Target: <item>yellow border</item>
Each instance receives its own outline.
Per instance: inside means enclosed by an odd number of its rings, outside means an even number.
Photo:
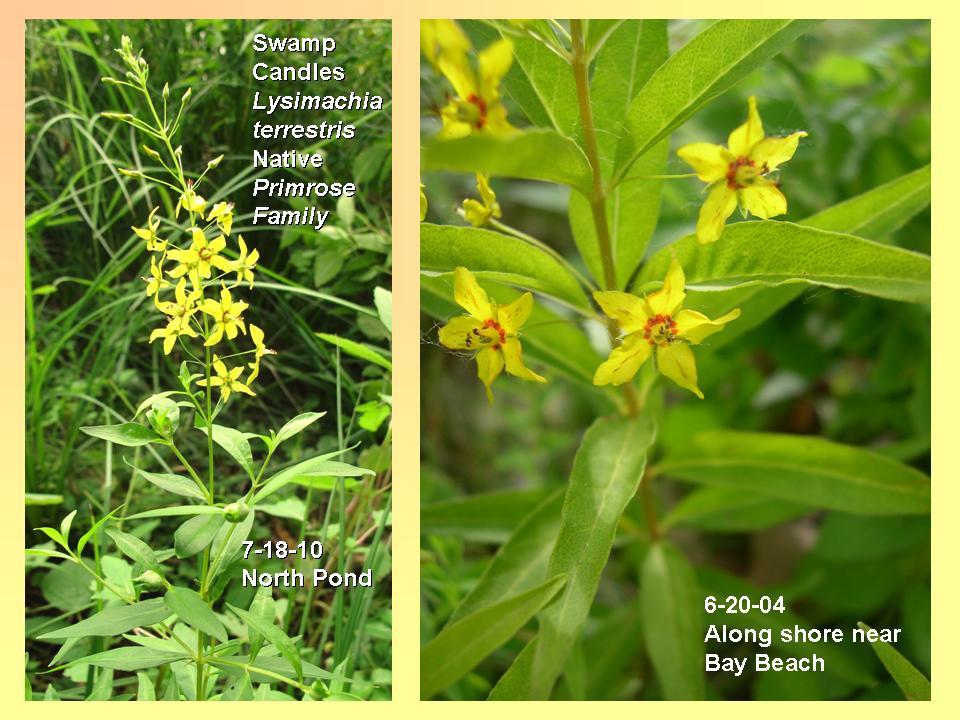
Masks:
[[[710,718],[831,716],[916,717],[956,716],[960,683],[953,680],[960,665],[955,655],[960,633],[955,599],[960,592],[955,551],[960,525],[950,515],[960,504],[957,458],[952,455],[951,409],[960,406],[956,382],[951,373],[960,347],[950,309],[958,306],[960,284],[950,278],[958,264],[958,239],[948,210],[954,202],[951,169],[960,165],[956,127],[960,103],[954,88],[960,67],[960,9],[947,2],[876,0],[870,3],[845,0],[738,4],[704,0],[676,0],[666,3],[595,0],[591,3],[541,0],[429,1],[414,3],[362,0],[340,4],[293,0],[273,5],[245,0],[194,2],[175,0],[150,5],[92,0],[82,4],[60,0],[36,5],[7,3],[2,12],[2,97],[6,111],[0,120],[4,172],[0,200],[4,204],[0,288],[0,335],[12,346],[23,336],[23,127],[23,23],[24,17],[318,17],[381,17],[394,19],[394,347],[395,386],[394,519],[394,702],[350,705],[342,711],[361,717],[446,716],[452,713],[474,718],[490,712],[515,717],[541,712],[552,717],[572,717],[584,710],[629,718],[648,713]],[[419,86],[418,21],[419,17],[581,17],[587,10],[593,17],[742,17],[748,10],[752,17],[877,18],[925,17],[933,19],[933,140],[935,151],[933,201],[934,306],[933,327],[933,430],[935,497],[933,536],[933,698],[931,704],[831,703],[769,706],[765,703],[660,704],[606,703],[591,709],[572,703],[552,703],[549,708],[531,706],[491,708],[482,703],[418,703],[418,571],[419,384],[418,201]],[[23,707],[23,627],[21,567],[24,418],[21,401],[24,384],[24,356],[15,350],[0,358],[0,386],[7,396],[0,442],[8,471],[2,481],[2,500],[10,515],[0,531],[12,586],[3,594],[0,615],[4,620],[3,698],[19,707],[14,711],[47,718],[65,712],[113,717],[130,710],[117,705],[63,709],[50,705]],[[250,717],[275,711],[256,702],[228,709],[231,714]],[[211,715],[216,709],[195,704],[175,710],[182,717]],[[158,717],[170,707],[160,703],[137,707],[136,717]],[[304,713],[330,712],[329,707],[303,709]]]

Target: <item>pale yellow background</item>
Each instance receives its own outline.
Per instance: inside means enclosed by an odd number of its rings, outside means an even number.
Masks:
[[[0,32],[0,100],[3,110],[0,122],[2,229],[0,236],[0,333],[6,352],[0,356],[2,403],[0,501],[7,514],[0,528],[0,551],[8,585],[0,592],[2,701],[9,706],[10,717],[137,717],[213,717],[226,711],[233,717],[269,717],[275,713],[314,715],[336,713],[363,718],[481,716],[494,712],[499,717],[574,717],[583,712],[621,717],[721,718],[858,717],[960,717],[960,520],[960,484],[956,417],[960,409],[956,369],[960,368],[960,326],[955,317],[960,305],[960,233],[954,220],[960,176],[960,4],[955,2],[893,1],[738,2],[715,0],[548,2],[541,0],[419,2],[354,0],[342,3],[292,0],[282,2],[154,0],[150,2],[28,2],[6,0]],[[418,573],[419,395],[418,186],[419,102],[418,18],[423,17],[607,17],[717,18],[717,17],[933,18],[933,256],[933,477],[933,701],[929,703],[604,703],[587,709],[578,703],[494,706],[481,703],[419,703]],[[262,702],[234,706],[100,703],[95,706],[23,703],[23,534],[24,358],[20,343],[24,335],[24,197],[23,20],[38,17],[61,18],[211,17],[286,18],[350,17],[393,18],[394,240],[394,606],[393,702],[268,707]]]

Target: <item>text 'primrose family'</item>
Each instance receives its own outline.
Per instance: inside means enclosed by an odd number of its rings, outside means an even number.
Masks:
[[[333,208],[339,198],[356,196],[357,184],[335,176],[336,170],[326,166],[326,150],[321,150],[318,143],[334,149],[336,143],[353,141],[358,137],[357,127],[349,120],[351,112],[366,117],[383,109],[384,97],[370,92],[345,89],[340,85],[348,79],[348,71],[336,63],[338,41],[329,37],[273,37],[258,33],[251,38],[255,61],[251,68],[252,77],[266,87],[253,93],[251,107],[255,115],[266,116],[268,120],[256,119],[252,127],[253,137],[261,146],[253,150],[253,168],[258,171],[268,171],[268,175],[255,176],[252,183],[252,195],[256,203],[252,220],[254,225],[311,227],[319,232],[327,223],[332,212],[320,204],[328,201]],[[264,203],[274,198],[303,198],[307,201],[290,203],[297,209],[279,208]],[[334,91],[313,93],[300,90],[305,82],[324,88],[330,83]],[[307,148],[289,147],[286,142],[310,142]],[[323,179],[312,180],[306,175],[317,172],[326,174]],[[301,122],[295,114],[309,114],[309,122]],[[297,59],[293,65],[283,62],[294,53]],[[312,55],[317,59],[303,64],[303,55]],[[295,175],[294,179],[287,179],[280,174],[286,171]],[[334,118],[322,118],[325,113],[338,113]]]

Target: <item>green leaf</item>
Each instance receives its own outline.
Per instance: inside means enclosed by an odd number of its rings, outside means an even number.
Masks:
[[[240,554],[243,542],[249,537],[255,516],[255,512],[249,512],[246,518],[238,523],[224,523],[220,528],[212,543],[210,552],[211,562],[208,578],[209,586],[212,586],[214,580],[231,565]]]
[[[558,533],[563,497],[562,491],[556,490],[523,519],[514,525],[516,529],[499,549],[473,589],[464,597],[451,616],[450,624],[480,609],[494,604],[505,596],[512,596],[528,590],[545,581],[549,559]],[[423,515],[421,515],[421,531],[423,528]]]
[[[71,551],[67,542],[67,541],[58,530],[48,527],[41,527],[39,528],[35,528],[35,530],[42,532],[56,543],[65,549],[69,554]]]
[[[931,697],[931,683],[921,672],[890,644],[879,639],[870,643],[875,653],[903,693],[907,700],[922,701],[929,701]],[[864,622],[858,622],[858,626],[865,632],[871,630]]]
[[[381,322],[388,331],[392,331],[392,292],[388,289],[379,286],[374,289],[374,304],[377,310],[378,316]]]
[[[81,536],[77,543],[76,554],[80,556],[87,543],[92,539],[97,531],[119,511],[125,506],[121,505],[100,519],[85,533]]]
[[[164,569],[149,546],[137,537],[115,529],[106,529],[106,533],[115,543],[120,551],[125,555],[146,568],[164,576]]]
[[[742,533],[769,528],[810,513],[809,506],[745,491],[739,488],[720,486],[710,486],[694,490],[679,502],[661,522],[664,529],[675,526],[692,527],[711,532]]]
[[[154,442],[165,442],[163,438],[153,430],[137,423],[123,423],[115,425],[93,426],[80,427],[81,431],[91,436],[116,444],[131,447],[142,446]]]
[[[127,462],[134,471],[149,482],[168,492],[178,495],[206,501],[206,496],[193,479],[168,473],[156,473],[143,470]]]
[[[330,460],[329,458],[343,453],[338,451],[306,460],[280,471],[266,480],[254,496],[253,502],[258,503],[284,486],[302,476],[323,476],[354,477],[376,474],[371,470],[361,468],[342,462]]]
[[[154,509],[131,515],[124,518],[127,520],[144,519],[160,517],[168,517],[190,515],[222,515],[224,508],[204,505],[181,505]]]
[[[58,564],[42,577],[41,589],[44,599],[51,605],[67,613],[77,613],[84,609],[91,598],[91,577],[86,570],[77,563],[71,562]]]
[[[800,224],[821,229],[853,234],[878,241],[904,224],[929,204],[929,169],[923,169],[900,177],[804,220]],[[721,333],[712,337],[704,349],[708,351],[722,347],[764,321],[804,292],[806,286],[786,285],[771,288],[757,285],[722,291],[700,291],[687,289],[686,305],[715,318],[735,308],[741,308],[742,315]],[[912,197],[911,201],[899,203],[900,197]],[[926,196],[926,204],[917,201]],[[918,190],[925,186],[927,191]]]
[[[664,698],[668,700],[702,700],[705,694],[704,671],[704,647],[701,635],[702,619],[702,600],[692,567],[680,551],[667,541],[661,541],[651,546],[643,563],[641,574],[641,606],[645,645],[653,664]]]
[[[169,589],[165,595],[164,601],[168,609],[174,613],[183,621],[195,629],[213,637],[223,643],[228,641],[227,633],[223,625],[216,615],[199,594],[189,588],[174,586]]]
[[[482,493],[438,502],[423,506],[420,511],[420,531],[422,535],[451,535],[473,542],[498,544],[507,540],[525,518],[542,503],[546,495],[544,490],[507,490]]]
[[[427,699],[463,676],[514,635],[561,590],[566,582],[566,575],[556,575],[535,588],[483,608],[449,625],[421,649],[420,664],[421,672],[420,683],[421,699]]]
[[[306,412],[298,415],[286,423],[277,433],[274,439],[274,447],[303,431],[307,427],[324,416],[327,412]]]
[[[714,24],[680,49],[656,71],[631,104],[626,120],[626,131],[617,150],[617,181],[625,176],[635,161],[696,112],[780,52],[797,37],[814,26],[817,21],[801,20],[723,20]]]
[[[382,350],[367,344],[360,343],[337,335],[325,333],[316,333],[322,340],[338,347],[346,353],[350,355],[367,361],[392,372],[392,363]]]
[[[135,672],[141,670],[169,664],[189,657],[186,653],[139,646],[121,647],[90,655],[71,661],[66,667],[84,664],[128,672]]]
[[[884,456],[864,449],[838,444],[818,437],[727,431],[709,431],[693,436],[685,450],[668,456],[657,468],[658,473],[692,482],[722,486],[816,507],[868,515],[892,515],[925,514],[930,513],[930,481],[923,473]]]
[[[171,614],[160,597],[128,605],[107,608],[92,616],[72,625],[40,635],[37,639],[46,640],[65,640],[71,638],[82,638],[92,636],[118,636],[135,628],[154,625],[163,621]]]
[[[221,512],[217,514],[199,515],[192,517],[183,523],[174,533],[174,546],[177,557],[182,559],[194,556],[208,546],[212,541],[225,521]]]
[[[925,303],[930,301],[930,257],[856,237],[785,222],[738,222],[725,229],[722,241],[703,246],[698,245],[695,238],[688,237],[656,253],[644,266],[637,280],[638,285],[664,278],[672,258],[676,257],[684,269],[687,283],[695,289],[724,289],[758,284],[772,286],[798,283],[853,290],[865,294],[899,301]]]
[[[546,364],[556,372],[593,387],[592,380],[595,369],[604,360],[591,345],[586,335],[568,319],[545,308],[542,303],[535,303],[529,319],[525,325],[522,342],[524,356]],[[453,302],[453,274],[430,276],[422,274],[420,281],[422,310],[442,322],[464,311]],[[511,302],[521,294],[518,290],[486,279],[482,273],[479,278],[481,286],[501,305]]]
[[[551,130],[529,130],[500,137],[477,134],[453,140],[429,140],[423,147],[421,158],[421,171],[440,171],[481,172],[499,176],[539,180],[566,185],[586,195],[591,191],[592,175],[586,156],[574,141]]]
[[[587,618],[623,512],[638,488],[646,463],[646,453],[655,436],[654,426],[648,418],[601,418],[586,431],[575,458],[564,502],[560,527],[547,570],[547,576],[567,574],[568,582],[560,596],[539,614],[540,627],[529,663],[514,663],[492,691],[490,699],[548,699]]]
[[[149,675],[143,672],[138,672],[137,675],[138,682],[137,701],[155,701],[156,699],[155,689],[152,680]]]
[[[273,624],[276,616],[276,604],[272,596],[272,589],[265,586],[260,586],[249,607],[249,613],[259,619],[262,623]],[[251,627],[247,627],[250,650],[249,658],[251,663],[256,660],[265,640],[264,636]]]
[[[610,179],[618,139],[623,132],[623,119],[631,102],[653,73],[668,57],[666,20],[628,20],[620,23],[611,34],[596,57],[591,85],[591,96],[603,176]],[[606,202],[607,220],[617,271],[617,288],[625,287],[642,259],[659,217],[662,180],[644,178],[664,174],[669,143],[663,141],[644,155],[631,172],[632,179],[618,185],[609,192]],[[602,262],[590,205],[584,196],[572,193],[569,204],[570,223],[577,246],[593,276],[604,285]]]
[[[802,224],[826,230],[850,234],[879,241],[901,227],[910,219],[930,205],[931,193],[931,169],[929,165],[904,175],[861,195],[835,205],[806,219]]]
[[[296,672],[298,680],[303,681],[303,667],[299,652],[292,639],[288,637],[284,631],[272,623],[272,619],[266,620],[261,616],[233,606],[227,605],[235,614],[251,628],[268,641],[278,650],[282,657],[288,661]]]
[[[212,428],[213,441],[228,453],[247,473],[252,480],[255,474],[251,448],[247,437],[241,432],[233,428],[214,424]]]
[[[472,227],[445,226],[422,223],[420,227],[420,260],[422,269],[437,272],[451,272],[459,265],[482,277],[500,281],[522,288],[550,295],[575,307],[589,308],[588,300],[574,275],[554,257],[540,248],[503,233]]]

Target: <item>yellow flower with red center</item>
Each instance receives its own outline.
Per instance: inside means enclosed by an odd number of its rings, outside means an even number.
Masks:
[[[159,227],[159,221],[153,218],[160,208],[156,207],[149,213],[146,228],[131,227],[137,236],[146,241],[146,247],[149,252],[163,252],[166,248],[166,241],[161,239],[157,236],[157,231]]]
[[[216,221],[217,225],[224,234],[229,236],[232,230],[233,212],[234,204],[226,202],[219,202],[215,204],[206,218],[207,222]]]
[[[508,305],[498,306],[479,285],[474,275],[466,268],[456,267],[454,277],[454,300],[470,314],[455,317],[439,330],[439,342],[448,349],[474,351],[478,367],[478,376],[485,386],[488,400],[493,401],[491,385],[504,369],[510,374],[521,379],[544,383],[546,379],[526,367],[523,361],[521,344],[519,339],[520,329],[529,317],[533,306],[532,294],[527,292]]]
[[[162,267],[162,262],[158,264],[155,257],[151,255],[150,277],[143,278],[147,283],[146,292],[147,296],[155,296],[163,288],[171,284],[164,278]]]
[[[209,381],[210,387],[219,387],[222,399],[225,403],[233,392],[240,392],[252,396],[257,395],[247,385],[239,380],[243,370],[243,365],[228,369],[221,359],[215,355],[213,361],[213,369],[216,374]],[[208,384],[206,378],[197,381],[197,385],[205,388]]]
[[[784,137],[766,137],[754,96],[748,99],[748,119],[728,136],[728,147],[702,142],[685,145],[677,151],[678,156],[692,167],[700,180],[710,184],[707,198],[700,210],[696,230],[697,239],[702,245],[716,241],[722,233],[727,219],[739,205],[742,211],[764,220],[787,213],[787,200],[779,188],[779,182],[769,176],[781,165],[791,159],[796,151],[800,138],[808,136],[805,131],[799,131]]]
[[[673,259],[661,289],[644,297],[617,291],[594,292],[594,297],[605,314],[616,321],[624,335],[621,344],[612,350],[608,359],[597,368],[593,381],[595,385],[620,385],[631,380],[646,360],[652,356],[659,372],[702,399],[703,395],[698,386],[695,358],[690,346],[698,344],[711,335],[722,330],[727,323],[739,317],[740,309],[734,309],[714,321],[697,311],[681,309],[685,296],[685,277],[681,265]]]
[[[443,126],[439,137],[446,139],[462,137],[475,133],[506,134],[516,131],[507,120],[507,111],[501,100],[500,83],[511,67],[513,60],[513,44],[505,38],[494,42],[477,55],[476,69],[468,56],[471,44],[456,24],[449,21],[425,21],[421,25],[421,45],[424,55],[452,85],[456,93],[441,110]]]
[[[250,289],[254,287],[254,271],[259,259],[259,251],[255,249],[248,253],[248,249],[246,244],[242,235],[238,235],[239,253],[238,260],[233,263],[232,268],[237,274],[237,283],[244,281],[248,281]]]
[[[230,291],[224,286],[221,291],[221,298],[219,302],[208,298],[199,306],[201,311],[213,317],[215,323],[213,328],[204,344],[209,347],[215,345],[221,341],[224,334],[231,340],[236,338],[239,332],[246,334],[246,327],[241,315],[250,306],[244,301],[233,301]]]
[[[175,210],[175,217],[179,216],[180,209],[183,208],[192,213],[202,213],[206,207],[206,200],[194,191],[192,181],[187,181],[187,187],[185,191],[181,196]]]
[[[221,234],[209,242],[203,230],[196,228],[192,228],[192,243],[189,249],[184,250],[178,249],[169,251],[168,256],[180,264],[169,273],[172,278],[180,277],[188,273],[195,287],[199,287],[202,280],[210,278],[213,266],[224,272],[230,272],[233,268],[231,262],[219,254],[226,246],[226,239]]]

